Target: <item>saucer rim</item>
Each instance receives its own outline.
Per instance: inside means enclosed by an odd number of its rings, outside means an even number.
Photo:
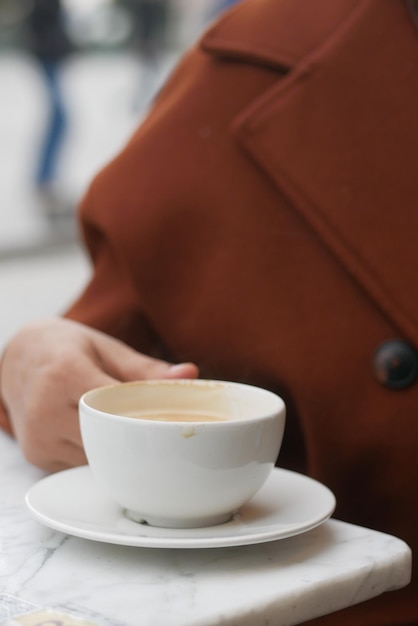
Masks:
[[[48,528],[79,538],[116,545],[146,548],[168,548],[189,549],[216,548],[253,545],[289,538],[312,530],[330,518],[335,510],[336,502],[335,496],[329,488],[315,479],[293,471],[275,467],[264,485],[251,501],[262,503],[264,493],[275,482],[290,480],[306,490],[317,490],[324,500],[323,509],[311,517],[282,529],[279,522],[269,530],[263,530],[262,522],[245,522],[245,505],[237,519],[216,526],[194,529],[170,529],[150,527],[160,535],[156,536],[123,533],[114,526],[109,526],[109,531],[92,531],[78,524],[60,521],[58,516],[47,515],[34,500],[39,499],[39,492],[48,491],[48,485],[58,483],[64,478],[67,479],[70,474],[81,480],[91,480],[91,486],[97,487],[89,465],[68,469],[44,477],[29,488],[25,496],[25,504],[31,515]],[[122,507],[112,501],[104,492],[95,490],[96,495],[113,508],[114,512],[118,511],[120,519],[124,519]],[[230,527],[236,523],[238,528],[248,528],[248,532],[241,531],[234,534],[222,534],[222,527]],[[166,535],[174,530],[181,535],[176,537]],[[206,537],[200,534],[207,531]]]

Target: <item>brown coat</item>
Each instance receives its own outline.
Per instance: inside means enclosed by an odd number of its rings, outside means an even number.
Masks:
[[[251,382],[280,392],[288,405],[288,425],[279,464],[310,474],[328,485],[338,497],[337,518],[393,533],[418,548],[418,509],[416,501],[418,478],[418,383],[393,391],[378,381],[373,365],[375,350],[381,343],[398,337],[408,347],[418,346],[418,200],[418,35],[404,0],[318,0],[301,3],[294,0],[246,0],[207,33],[198,47],[187,55],[160,94],[152,113],[119,156],[97,176],[83,204],[81,214],[85,235],[95,266],[93,281],[67,315],[129,341],[136,348],[177,360],[193,360],[200,366],[202,376]],[[373,625],[418,624],[417,577],[411,586],[327,619],[320,623]]]

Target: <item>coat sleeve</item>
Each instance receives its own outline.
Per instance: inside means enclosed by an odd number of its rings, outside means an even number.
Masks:
[[[97,175],[80,207],[80,220],[83,238],[93,266],[90,280],[81,294],[64,314],[64,317],[92,327],[124,342],[138,350],[157,357],[161,356],[157,335],[143,310],[141,295],[131,277],[131,269],[124,253],[124,246],[120,243],[111,226],[106,223],[106,214],[115,212],[113,208],[117,203],[116,199],[109,200],[107,196],[107,173],[107,167]],[[115,219],[115,215],[109,215],[110,222]],[[102,217],[96,219],[98,212]]]

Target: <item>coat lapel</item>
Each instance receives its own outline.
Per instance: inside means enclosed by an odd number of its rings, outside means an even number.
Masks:
[[[364,0],[350,5],[356,7],[322,44],[293,49],[287,56],[281,55],[281,44],[289,51],[291,42],[284,43],[280,36],[274,50],[252,60],[279,64],[286,61],[293,69],[268,92],[255,101],[235,120],[234,131],[240,144],[258,163],[278,188],[287,195],[294,207],[362,288],[405,334],[418,344],[418,70],[418,37],[404,2],[389,0]],[[257,46],[257,37],[253,36],[234,48],[249,59],[251,46]],[[208,40],[214,52],[214,38]]]
[[[283,69],[290,69],[319,45],[344,22],[353,11],[354,0],[321,0],[321,2],[305,2],[302,11],[300,3],[293,0],[243,0],[221,20],[209,29],[201,43],[202,48],[219,56],[262,64]]]

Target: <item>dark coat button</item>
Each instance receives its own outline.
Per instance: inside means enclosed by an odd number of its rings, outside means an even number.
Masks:
[[[389,340],[380,345],[375,352],[373,363],[375,376],[380,383],[384,386],[393,389],[404,389],[413,384],[417,377],[418,373],[418,355],[414,348],[406,342],[401,340]]]

